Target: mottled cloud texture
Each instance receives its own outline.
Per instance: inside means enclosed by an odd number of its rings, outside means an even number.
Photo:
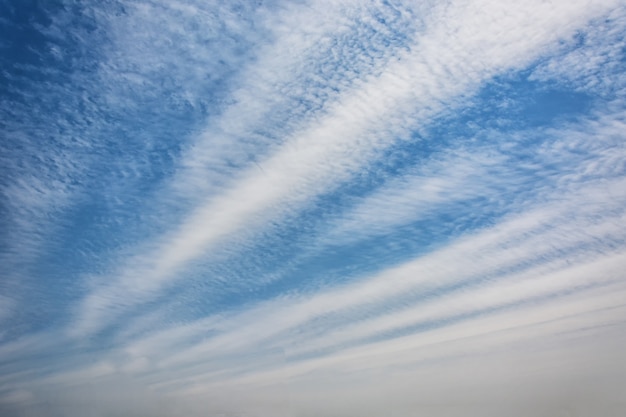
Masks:
[[[620,0],[438,1],[193,1],[25,2],[0,0],[0,121],[0,265],[0,414],[8,416],[220,416],[224,417],[423,416],[623,416],[626,411],[626,186],[626,6]]]

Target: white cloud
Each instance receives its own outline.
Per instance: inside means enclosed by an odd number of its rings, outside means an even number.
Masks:
[[[626,381],[623,357],[626,311],[625,254],[624,105],[597,109],[586,121],[517,132],[481,132],[466,146],[447,151],[341,207],[307,243],[304,256],[324,245],[356,242],[426,218],[433,212],[481,193],[493,200],[513,200],[505,216],[454,237],[434,250],[374,274],[343,283],[294,292],[183,323],[168,320],[169,306],[165,301],[144,310],[136,307],[163,294],[164,289],[185,280],[185,270],[223,244],[244,243],[368,167],[384,150],[458,106],[491,77],[529,66],[582,30],[613,40],[615,27],[603,32],[586,24],[620,5],[618,1],[536,1],[508,4],[484,0],[400,7],[397,29],[418,15],[427,16],[408,30],[411,44],[382,48],[385,40],[373,39],[363,47],[374,51],[356,73],[341,67],[336,78],[308,83],[307,69],[328,53],[351,54],[349,34],[363,22],[380,29],[371,9],[392,13],[378,4],[322,2],[311,5],[293,4],[275,14],[269,9],[260,11],[264,33],[256,59],[244,64],[233,82],[232,101],[209,119],[207,128],[184,153],[177,172],[161,190],[157,203],[180,198],[197,205],[181,222],[173,221],[165,233],[112,259],[118,268],[112,274],[89,277],[90,292],[75,308],[65,329],[53,328],[1,344],[0,405],[21,404],[34,415],[62,415],[106,411],[155,415],[224,413],[253,416],[302,415],[412,415],[538,415],[604,413],[617,416],[624,405],[620,389]],[[507,159],[507,146],[523,144],[529,138],[537,138],[536,154],[522,167],[532,173],[536,191],[512,197],[518,166]],[[134,10],[147,26],[162,22],[165,35],[132,30],[143,47],[187,30],[153,12],[156,4],[142,3]],[[298,109],[280,128],[266,122],[270,133],[253,135],[281,105],[304,96],[313,110]],[[43,210],[61,200],[40,198],[37,179],[16,187],[14,200]],[[561,61],[549,61],[534,77],[593,70],[568,55]],[[191,3],[177,2],[169,6],[187,20],[213,23],[219,19]],[[133,52],[134,40],[123,37],[129,20],[120,19],[118,46],[130,47],[111,59],[119,64]],[[140,53],[129,63],[148,73],[159,57]],[[228,25],[239,25],[237,15],[221,9]],[[255,30],[238,27],[232,33],[251,35]],[[344,37],[346,43],[329,46],[330,39]],[[142,80],[141,74],[127,74],[130,83]],[[200,100],[194,91],[186,91],[188,101]],[[182,52],[186,57],[198,52],[197,45]],[[117,76],[117,69],[110,67],[103,76]],[[193,85],[201,71],[186,81]],[[98,333],[111,324],[110,334]],[[214,62],[207,55],[197,62]]]
[[[211,329],[225,332],[185,351],[176,345],[175,352],[166,354],[163,364],[168,367],[207,359],[211,356],[229,355],[269,343],[273,346],[294,352],[321,347],[352,340],[358,340],[410,324],[454,316],[457,308],[461,307],[461,312],[470,313],[475,310],[470,307],[477,304],[487,308],[507,304],[506,293],[512,297],[510,301],[523,301],[538,296],[554,295],[583,286],[618,279],[619,265],[623,265],[623,256],[615,254],[613,260],[596,251],[576,250],[590,241],[603,240],[610,246],[609,242],[623,239],[622,235],[609,237],[623,217],[611,218],[599,225],[586,224],[580,220],[561,224],[547,232],[541,230],[559,218],[567,218],[562,210],[547,208],[510,221],[476,236],[469,237],[444,249],[383,273],[370,279],[308,297],[276,301],[274,306],[264,305],[230,319],[225,318]],[[394,300],[410,294],[429,293],[454,283],[472,282],[476,279],[478,283],[464,291],[450,295],[451,299],[447,303],[445,295],[432,294],[433,300],[422,301],[409,308],[396,307],[397,311],[367,319],[369,310],[379,305],[385,305],[385,311],[398,303]],[[551,251],[559,253],[559,259],[554,261],[540,259]],[[514,269],[526,264],[538,265],[518,272]],[[355,324],[349,324],[358,316],[366,317]],[[607,202],[596,197],[597,207]],[[587,259],[594,260],[587,267],[583,266]],[[610,262],[617,262],[618,267],[612,267]],[[604,274],[600,271],[605,267],[609,268]],[[598,273],[590,276],[589,269]],[[586,231],[577,235],[577,229]],[[491,297],[489,302],[481,297]],[[233,363],[224,363],[225,368]],[[333,334],[340,339],[333,340]]]
[[[553,156],[560,158],[566,146],[582,158],[582,162],[575,162],[572,171],[563,170],[564,181],[559,182],[562,186],[516,209],[517,214],[511,215],[492,228],[458,239],[440,250],[403,265],[385,271],[379,276],[359,281],[344,287],[331,288],[313,296],[289,297],[262,304],[257,308],[237,314],[220,315],[150,337],[130,349],[150,356],[165,348],[168,353],[164,364],[170,366],[179,360],[192,362],[212,352],[227,352],[268,341],[278,346],[291,336],[298,338],[288,344],[294,348],[296,343],[306,350],[311,342],[307,337],[318,337],[316,342],[322,346],[333,344],[322,337],[326,331],[334,331],[344,342],[365,337],[415,321],[415,313],[423,309],[423,302],[410,309],[400,306],[389,309],[403,297],[436,291],[458,283],[487,280],[484,284],[472,288],[485,292],[492,284],[491,280],[503,280],[501,285],[527,285],[524,280],[531,279],[529,290],[546,295],[551,292],[533,279],[552,274],[564,292],[573,283],[567,275],[553,275],[614,252],[624,238],[623,227],[624,211],[623,181],[611,162],[624,152],[614,146],[620,130],[610,116],[602,122],[582,123],[551,134],[557,139],[542,151],[546,164],[554,164]],[[380,213],[380,199],[367,197],[358,209],[371,219],[366,225],[387,217]],[[370,310],[381,324],[371,331],[370,320],[351,326],[366,329],[357,336],[349,336],[345,325],[361,316],[369,317]],[[208,340],[186,351],[186,347],[197,339],[197,334],[207,334]],[[379,317],[376,309],[384,305],[390,315]],[[406,199],[404,192],[394,192],[402,200]],[[403,216],[397,214],[389,215],[394,221]],[[598,178],[590,183],[586,177]],[[400,204],[393,204],[399,210],[403,210]],[[509,178],[505,176],[502,188]],[[587,149],[592,138],[594,143]]]
[[[457,2],[441,9],[426,26],[426,30],[408,52],[402,52],[392,59],[381,74],[367,76],[325,109],[312,125],[298,129],[275,153],[260,163],[263,174],[255,166],[243,173],[230,189],[201,205],[175,230],[165,236],[155,248],[123,269],[115,280],[95,289],[85,300],[77,313],[78,321],[71,331],[78,335],[93,332],[130,306],[148,300],[178,277],[183,266],[234,234],[262,226],[266,221],[303,204],[316,195],[347,179],[355,170],[362,167],[379,151],[406,134],[408,128],[414,128],[454,103],[455,97],[472,92],[481,82],[502,71],[526,65],[546,51],[558,39],[570,36],[592,18],[607,12],[615,3],[605,2],[592,5],[582,2],[528,2],[512,5],[489,2]]]
[[[622,34],[622,29],[626,20],[626,9],[622,6],[616,8],[603,18],[598,20],[579,36],[564,44],[561,51],[543,62],[532,72],[531,79],[536,80],[557,82],[575,90],[608,97],[612,95],[619,96],[619,92],[625,88],[626,80],[623,75],[620,64],[625,44]]]

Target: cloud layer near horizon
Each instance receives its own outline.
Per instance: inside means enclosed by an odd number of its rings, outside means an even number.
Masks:
[[[0,413],[19,416],[191,415],[230,416],[423,415],[434,416],[621,415],[626,406],[621,395],[626,384],[626,150],[625,4],[619,1],[530,1],[513,4],[493,1],[407,2],[400,1],[216,2],[138,0],[77,5],[69,2],[41,5],[1,1],[2,208],[0,310]]]

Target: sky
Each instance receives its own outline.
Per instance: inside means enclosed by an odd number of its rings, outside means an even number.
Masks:
[[[0,0],[0,416],[23,417],[207,416],[212,417],[370,417],[623,416],[626,409],[626,139],[626,3],[622,0],[419,0],[264,0],[252,1],[176,0],[74,1]]]

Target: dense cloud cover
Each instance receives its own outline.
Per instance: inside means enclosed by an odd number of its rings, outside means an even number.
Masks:
[[[626,3],[616,0],[286,1],[139,0],[90,2],[1,0],[0,5],[0,266],[0,416],[57,416],[313,416],[623,416],[626,409],[626,36]]]

